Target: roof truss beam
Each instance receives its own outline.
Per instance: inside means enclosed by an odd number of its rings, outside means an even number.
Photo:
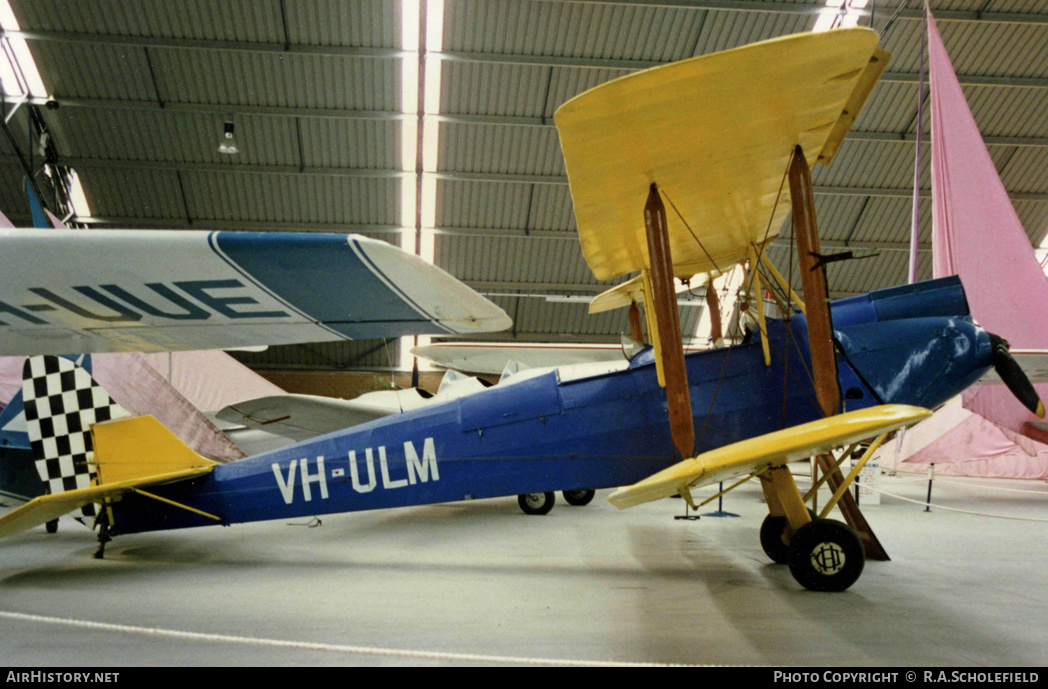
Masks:
[[[387,225],[356,225],[341,223],[250,221],[199,220],[190,222],[185,217],[159,218],[147,218],[108,216],[91,218],[87,224],[96,226],[159,229],[181,229],[194,228],[210,230],[285,231],[345,233],[359,233],[371,235],[398,235],[403,232],[414,231],[414,227]],[[535,240],[577,241],[577,234],[573,231],[544,230],[540,231],[511,228],[491,228],[446,227],[434,229],[435,234],[446,237],[465,238],[509,238]],[[863,250],[893,252],[910,252],[909,243],[897,242],[848,241],[827,239],[821,242],[822,247],[834,250]],[[781,236],[773,240],[772,247],[787,248],[790,244],[790,238]],[[931,252],[931,243],[924,242],[918,245],[918,252]],[[30,215],[11,215],[13,221],[31,221]],[[593,285],[580,285],[579,288],[591,289]]]
[[[274,117],[382,121],[394,122],[415,118],[417,116],[393,111],[377,111],[292,107],[287,106],[221,105],[201,103],[180,103],[148,101],[81,98],[61,99],[60,107],[121,110],[127,109],[197,114],[212,113],[227,116],[231,112],[241,115],[270,116]],[[426,116],[436,121],[449,124],[468,125],[541,127],[554,128],[551,118],[541,117],[462,114],[441,113]],[[911,142],[917,140],[914,132],[851,131],[848,135],[848,140],[859,141]],[[984,142],[991,146],[1048,147],[1048,137],[983,136]],[[30,102],[36,105],[46,105],[46,99],[31,98]]]
[[[415,53],[393,48],[352,47],[234,41],[76,33],[59,31],[20,31],[7,34],[29,40],[132,47],[192,49],[233,52],[258,52],[285,55],[301,55],[367,59],[400,59],[416,57]],[[548,56],[457,51],[429,51],[426,56],[452,62],[459,62],[524,65],[529,66],[616,69],[635,71],[665,64],[657,61],[651,61],[565,56]],[[988,85],[1006,87],[1048,88],[1048,78],[1001,76],[965,75],[958,74],[961,85]],[[881,82],[917,82],[920,76],[916,73],[887,71],[882,75]],[[1048,25],[1048,14],[1028,16],[1041,18],[1039,22],[1022,22]],[[778,7],[780,3],[766,3]]]
[[[118,169],[190,172],[215,172],[245,174],[265,174],[280,175],[299,174],[317,176],[371,178],[401,178],[415,173],[388,169],[338,168],[285,165],[252,165],[221,163],[201,163],[137,160],[93,159],[87,158],[64,157],[62,163],[81,171],[92,169]],[[427,174],[440,181],[463,181],[493,183],[507,183],[567,185],[569,181],[565,175],[538,175],[507,173],[439,171]],[[815,193],[820,195],[911,198],[913,194],[910,188],[855,187],[831,185],[815,185]],[[1048,201],[1048,193],[1026,192],[1012,192],[1008,195],[1014,201]],[[16,163],[17,159],[12,156],[4,156],[0,161],[6,164]],[[930,189],[921,189],[921,197],[930,197]]]
[[[588,4],[624,4],[640,6],[717,11],[737,11],[803,15],[815,15],[826,9],[824,5],[798,2],[776,2],[757,0],[578,0]],[[1037,13],[1000,12],[973,10],[954,10],[936,9],[935,16],[937,21],[990,22],[1048,24],[1048,15]],[[899,19],[922,20],[922,11],[918,9],[904,9],[899,12]],[[848,12],[869,18],[872,14],[871,9],[849,8]],[[879,16],[891,16],[894,9],[883,9]]]

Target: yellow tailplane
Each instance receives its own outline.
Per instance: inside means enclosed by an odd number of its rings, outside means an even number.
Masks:
[[[95,424],[91,429],[98,483],[89,487],[38,497],[0,518],[0,537],[11,535],[50,521],[89,503],[102,503],[116,498],[125,493],[147,486],[190,478],[210,472],[216,463],[194,452],[151,415]]]
[[[98,482],[101,486],[212,466],[217,463],[196,453],[152,416],[148,415],[97,424],[92,427],[94,454]]]

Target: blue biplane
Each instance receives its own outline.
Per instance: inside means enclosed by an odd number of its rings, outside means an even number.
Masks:
[[[587,503],[597,488],[621,487],[609,500],[619,508],[678,494],[691,504],[693,487],[727,480],[757,478],[770,506],[760,535],[765,551],[811,590],[844,590],[858,579],[865,560],[865,545],[853,528],[825,517],[857,473],[840,480],[834,499],[819,515],[810,511],[785,464],[876,437],[860,465],[887,433],[918,420],[995,368],[1031,408],[1043,408],[1002,342],[973,323],[959,279],[949,277],[828,303],[814,220],[808,164],[829,162],[888,60],[869,29],[791,36],[660,67],[605,84],[566,103],[556,114],[584,253],[597,278],[610,279],[636,272],[650,345],[612,371],[567,374],[556,370],[524,372],[488,389],[377,419],[234,462],[218,464],[193,452],[150,416],[89,423],[94,477],[85,485],[50,492],[0,518],[0,537],[30,528],[88,503],[100,504],[100,538],[151,531],[517,495],[526,512],[547,513],[558,490],[574,503]],[[740,263],[747,269],[743,300],[749,303],[746,334],[729,346],[683,354],[672,278],[722,274]],[[169,300],[164,313],[215,314],[230,322],[263,311],[272,322],[291,312],[272,292],[243,294],[173,276],[149,287]],[[55,413],[55,396],[86,374],[66,359],[29,360],[25,392],[38,422]],[[805,293],[805,305],[763,254],[791,210]],[[129,310],[131,289],[113,282],[80,294],[107,297]],[[251,261],[258,271],[290,270],[274,250]],[[783,318],[765,317],[763,293],[777,295]],[[281,282],[310,297],[309,284],[283,272]],[[0,295],[11,310],[43,320],[51,312],[29,310]],[[169,347],[193,322],[166,329]],[[134,323],[114,334],[141,343]],[[265,336],[265,322],[236,343]],[[312,277],[322,283],[338,277],[319,271]]]

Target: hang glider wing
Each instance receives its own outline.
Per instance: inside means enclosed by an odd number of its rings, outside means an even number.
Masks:
[[[387,243],[355,235],[184,231],[68,230],[7,230],[0,231],[6,266],[0,274],[0,354],[56,354],[113,351],[158,351],[229,348],[421,334],[467,334],[503,330],[512,323],[500,308],[442,270]]]
[[[127,493],[151,486],[194,478],[210,473],[216,463],[193,452],[153,417],[143,416],[92,425],[91,429],[98,482],[88,487],[38,497],[0,518],[0,537],[11,535],[50,521],[90,503],[103,503]],[[214,515],[205,515],[219,521]]]
[[[238,424],[277,435],[297,442],[402,412],[422,405],[424,401],[415,390],[371,392],[353,400],[347,400],[300,394],[291,394],[262,397],[230,405],[217,413],[216,418],[227,423]]]
[[[436,394],[432,395],[417,388],[401,390],[382,390],[365,393],[352,400],[297,394],[283,394],[252,399],[227,406],[215,415],[216,420],[227,425],[222,430],[241,446],[250,445],[252,454],[334,432],[396,414],[412,411],[423,407],[474,393],[487,387],[479,379],[448,371],[445,375]]]
[[[873,30],[860,28],[788,36],[651,69],[597,86],[567,102],[555,113],[584,254],[595,276],[603,281],[649,266],[643,211],[650,184],[656,183],[667,200],[670,243],[676,277],[685,277],[719,268],[723,270],[745,259],[750,247],[773,239],[790,209],[789,191],[782,186],[792,150],[800,144],[810,162],[829,163],[886,64],[888,55],[876,47],[878,36]]]
[[[692,488],[741,477],[825,452],[915,423],[931,415],[928,409],[904,405],[883,405],[822,419],[722,447],[681,462],[638,483],[618,490],[608,498],[610,503],[621,509],[687,492]]]
[[[448,369],[500,376],[505,370],[508,363],[515,362],[526,367],[540,368],[598,362],[621,361],[625,359],[621,344],[554,343],[488,342],[442,342],[413,348],[411,353]]]

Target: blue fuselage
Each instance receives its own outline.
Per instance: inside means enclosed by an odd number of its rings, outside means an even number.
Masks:
[[[635,357],[626,370],[562,382],[555,372],[500,385],[454,400],[379,420],[215,468],[210,475],[192,481],[151,488],[151,492],[234,523],[560,490],[601,488],[631,484],[678,461],[669,433],[665,392],[659,387],[650,350]],[[988,335],[971,322],[959,281],[947,279],[885,291],[833,304],[842,407],[848,411],[887,402],[936,407],[977,380],[992,364]],[[800,315],[788,321],[768,320],[771,366],[765,366],[759,332],[742,345],[692,354],[685,358],[699,452],[820,418],[811,378],[805,319]],[[114,508],[113,534],[215,524],[213,520],[141,496],[127,495]]]

